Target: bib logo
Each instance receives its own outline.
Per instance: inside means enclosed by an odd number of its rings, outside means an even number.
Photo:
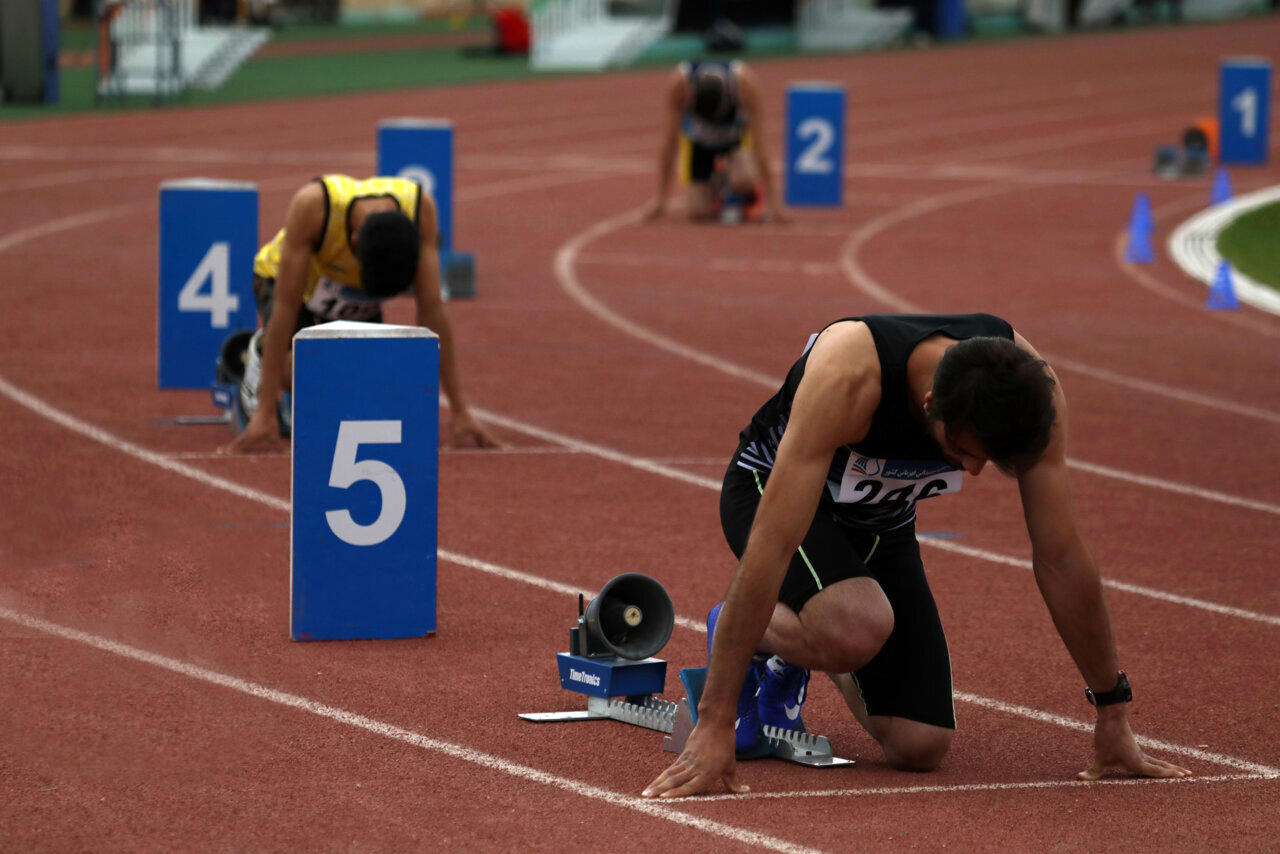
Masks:
[[[850,470],[864,476],[873,477],[880,474],[884,461],[879,459],[874,459],[863,456],[859,456],[851,460],[850,465]]]

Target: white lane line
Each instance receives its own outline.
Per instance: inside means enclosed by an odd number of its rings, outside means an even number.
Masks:
[[[290,510],[289,502],[240,484],[176,462],[122,439],[59,410],[18,388],[0,376],[0,392],[40,415],[68,429],[114,449],[209,486],[227,491],[285,512]],[[437,557],[454,563],[508,579],[571,596],[594,595],[590,591],[440,548]],[[955,698],[991,709],[1048,723],[1077,728],[1082,723],[1045,712],[963,692],[955,692]],[[701,478],[642,460],[628,460],[623,454],[563,437],[585,449],[598,449],[610,455],[606,458],[707,488],[718,489],[718,481],[708,478]],[[1231,767],[1246,767],[1264,769],[1261,773],[1280,775],[1280,770],[1233,757],[1210,753],[1189,753],[1195,749],[1141,738],[1143,743]],[[924,539],[925,545],[981,556],[989,554],[941,540]],[[677,617],[677,625],[705,634],[706,624],[693,618]],[[477,409],[475,415],[511,427],[520,423],[511,419],[493,420],[493,414]],[[531,428],[548,437],[560,437],[554,432]],[[1002,556],[996,556],[998,562],[1008,563],[1015,560]]]
[[[696,796],[698,802],[729,800],[816,798],[927,794],[934,793],[958,793],[1072,788],[1103,786],[1141,786],[1161,784],[1186,784],[1272,780],[1274,776],[1259,774],[1231,774],[1177,778],[1110,778],[1094,781],[1075,780],[1033,781],[1010,783],[963,784],[925,786],[879,787],[858,789],[854,788],[768,792],[751,792],[741,795],[724,794]],[[677,802],[694,800],[694,798],[680,798]]]
[[[1168,480],[1133,473],[1072,458],[1068,463],[1072,468],[1103,477],[1139,485],[1260,512],[1280,515],[1280,505],[1255,500]]]
[[[577,258],[583,247],[600,236],[637,221],[640,211],[636,209],[599,222],[575,236],[558,251],[555,260],[555,272],[561,287],[581,306],[607,323],[655,347],[729,375],[741,378],[772,390],[782,386],[782,378],[760,373],[683,344],[625,318],[598,300],[583,286],[576,273]],[[1067,460],[1070,467],[1097,475],[1212,502],[1280,515],[1280,505],[1250,499],[1087,462],[1074,457]],[[1062,357],[1052,356],[1049,360],[1055,365],[1114,382],[1170,395],[1191,403],[1279,420],[1280,415],[1207,396],[1165,387],[1084,365]],[[1006,192],[1008,188],[968,188],[923,199],[873,220],[856,233],[865,239],[901,220],[953,204]],[[902,311],[921,312],[922,308],[886,290],[864,273],[856,260],[856,244],[841,251],[842,268],[869,295]]]
[[[430,737],[405,728],[219,672],[0,607],[0,618],[22,626],[181,675],[349,726],[523,780],[553,787],[577,796],[638,812],[649,817],[671,822],[744,844],[780,852],[811,852],[817,850],[775,837],[679,811],[669,802],[661,802],[623,794],[555,774],[455,743]]]

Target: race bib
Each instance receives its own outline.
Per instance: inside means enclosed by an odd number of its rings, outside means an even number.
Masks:
[[[961,489],[963,472],[939,461],[890,460],[866,457],[855,453],[850,455],[838,480],[828,480],[828,487],[834,501],[843,504],[868,505],[919,500],[946,493],[957,492]]]
[[[381,300],[355,288],[343,285],[328,279],[321,278],[318,282],[312,295],[305,305],[308,310],[321,319],[330,320],[370,321],[377,318],[381,305]]]

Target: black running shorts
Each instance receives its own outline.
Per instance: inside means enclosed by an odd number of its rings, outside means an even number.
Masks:
[[[780,602],[800,614],[808,600],[827,587],[845,579],[868,576],[880,585],[894,611],[894,628],[878,655],[853,675],[870,715],[898,717],[951,729],[955,727],[949,655],[937,608],[927,583],[913,524],[880,533],[861,532],[841,523],[824,506],[824,500],[788,569],[777,598]],[[740,468],[734,456],[723,481],[720,506],[722,527],[730,547],[741,558],[768,475]]]

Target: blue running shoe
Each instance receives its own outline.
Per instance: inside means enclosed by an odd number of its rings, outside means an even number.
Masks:
[[[740,753],[755,751],[759,743],[760,734],[757,697],[760,687],[765,657],[757,654],[751,659],[738,699],[735,723],[736,751]],[[712,608],[707,617],[708,637],[708,667],[710,663],[711,651],[715,629],[723,602]]]
[[[801,711],[806,697],[810,671],[788,664],[776,655],[767,661],[762,669],[758,699],[758,714],[761,724],[789,730],[805,731]]]

